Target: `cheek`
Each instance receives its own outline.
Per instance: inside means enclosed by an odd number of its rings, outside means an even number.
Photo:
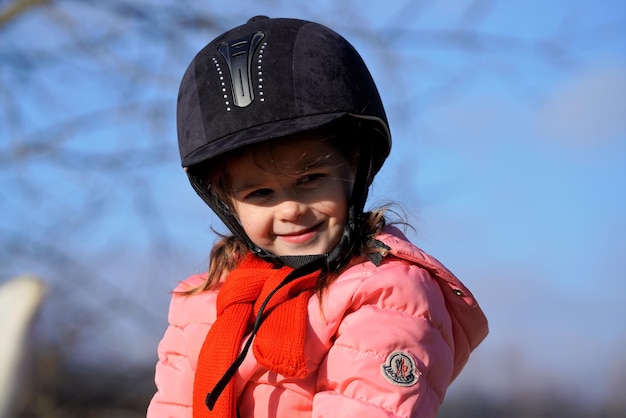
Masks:
[[[247,232],[249,228],[252,228],[255,224],[254,219],[253,221],[252,213],[246,205],[236,204],[233,207],[236,216],[240,223]]]
[[[236,211],[239,221],[249,238],[254,240],[267,234],[268,227],[270,218],[266,210],[257,206],[249,206],[244,204],[236,205]]]
[[[336,223],[345,223],[347,219],[348,203],[347,195],[343,187],[337,187],[330,196],[328,195],[325,197],[332,197],[332,199],[324,201],[324,209],[328,216],[334,218]]]

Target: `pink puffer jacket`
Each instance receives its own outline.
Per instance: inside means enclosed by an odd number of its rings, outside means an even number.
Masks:
[[[315,295],[308,302],[308,327],[305,349],[309,373],[306,378],[287,378],[268,371],[258,364],[251,349],[234,378],[240,417],[435,417],[449,385],[465,365],[470,353],[488,334],[487,320],[470,292],[440,263],[414,246],[395,228],[388,228],[377,238],[392,249],[378,267],[369,261],[349,268],[333,282],[321,300]],[[212,291],[190,296],[173,295],[169,315],[170,324],[159,346],[155,380],[158,389],[148,409],[148,418],[190,418],[194,375],[202,343],[216,316],[216,292]],[[202,276],[196,274],[177,286],[179,290],[202,284]]]

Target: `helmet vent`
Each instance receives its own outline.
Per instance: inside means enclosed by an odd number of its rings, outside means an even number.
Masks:
[[[251,104],[255,99],[254,95],[253,82],[251,71],[254,53],[261,41],[266,36],[261,32],[257,32],[244,38],[239,39],[222,43],[218,48],[218,51],[226,61],[229,71],[231,88],[233,100],[233,104],[238,107],[245,107]],[[261,58],[257,62],[260,66]],[[262,58],[262,51],[260,55]]]

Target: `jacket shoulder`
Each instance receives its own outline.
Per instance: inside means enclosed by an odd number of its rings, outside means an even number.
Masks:
[[[207,323],[211,324],[215,321],[216,315],[216,309],[217,291],[205,291],[193,294],[185,294],[185,292],[202,285],[206,277],[206,273],[193,275],[179,283],[173,291],[169,311],[169,320],[170,324],[183,328],[191,324],[198,323]]]
[[[441,289],[452,320],[455,345],[455,365],[453,379],[459,373],[467,361],[470,353],[481,343],[488,333],[488,322],[482,310],[470,290],[452,273],[440,262],[434,257],[428,254],[410,242],[396,227],[386,227],[383,233],[376,238],[390,248],[388,254],[417,265],[429,272],[436,281]]]

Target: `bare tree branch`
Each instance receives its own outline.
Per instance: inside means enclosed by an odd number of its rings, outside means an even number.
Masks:
[[[16,0],[10,4],[0,11],[0,29],[7,24],[32,8],[48,4],[51,0]]]

